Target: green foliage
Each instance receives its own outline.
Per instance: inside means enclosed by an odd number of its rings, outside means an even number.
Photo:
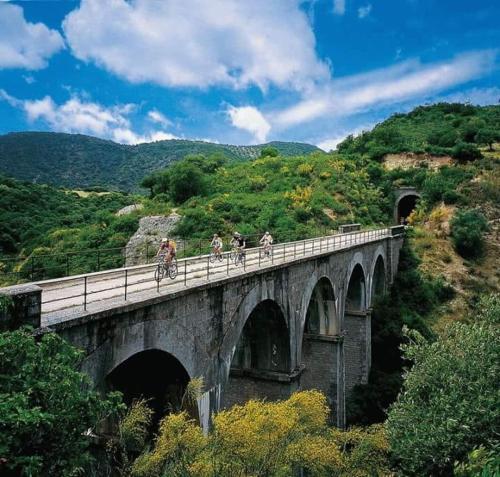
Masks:
[[[459,142],[452,148],[451,154],[454,158],[462,162],[467,162],[476,160],[481,159],[482,155],[479,149],[473,144],[466,142]]]
[[[169,170],[169,182],[172,199],[177,203],[182,203],[194,196],[204,194],[207,188],[207,184],[202,172],[193,164],[186,160],[187,161],[180,161],[173,165]]]
[[[268,157],[277,157],[279,154],[279,152],[277,148],[270,146],[265,146],[267,147],[263,147],[260,152],[260,156],[261,158]]]
[[[491,135],[485,131],[500,131],[500,106],[490,106],[482,107],[453,103],[439,103],[429,106],[418,107],[408,114],[396,114],[376,127],[370,132],[365,132],[355,138],[350,136],[337,146],[338,151],[347,154],[363,154],[372,159],[379,160],[387,153],[412,152],[417,153],[427,152],[437,155],[445,155],[453,153],[459,160],[470,161],[480,157],[477,148],[472,144],[467,147],[463,143],[490,144]]]
[[[454,246],[459,254],[466,258],[476,258],[482,255],[484,250],[484,234],[488,229],[488,224],[483,214],[476,210],[457,210],[451,222],[451,235]]]
[[[94,429],[101,420],[120,409],[120,397],[116,394],[110,394],[104,397],[92,390],[88,377],[77,370],[83,355],[57,335],[50,333],[36,339],[28,330],[0,333],[0,455],[5,461],[4,466],[16,475],[45,476],[62,476],[73,475],[90,462],[89,437],[83,434],[89,429]]]
[[[475,137],[475,142],[482,145],[487,145],[490,151],[493,150],[493,143],[500,141],[500,131],[490,128],[485,128],[478,131]]]
[[[500,393],[497,386],[500,381],[500,367],[498,357],[500,346],[500,329],[498,321],[500,314],[500,298],[498,295],[482,302],[482,308],[471,324],[457,323],[450,324],[435,342],[429,343],[416,332],[408,332],[409,343],[403,347],[406,359],[411,360],[414,366],[405,374],[404,390],[390,411],[387,423],[392,452],[400,468],[405,475],[449,475],[455,461],[463,461],[472,448],[483,445],[487,448],[498,444],[498,431],[500,427]]]
[[[453,475],[456,477],[497,477],[500,473],[500,452],[499,445],[497,445],[492,449],[486,449],[484,446],[480,446],[469,453],[465,462],[455,463]]]
[[[233,160],[245,160],[257,158],[263,148],[267,146],[278,150],[281,155],[307,154],[318,151],[317,147],[308,144],[289,142],[272,142],[264,146],[239,146],[216,144],[201,141],[179,140],[168,140],[129,146],[78,134],[49,133],[41,132],[9,133],[0,137],[0,173],[23,180],[40,182],[73,189],[103,187],[107,190],[138,191],[138,185],[143,177],[189,155],[197,155],[212,156],[218,154]]]

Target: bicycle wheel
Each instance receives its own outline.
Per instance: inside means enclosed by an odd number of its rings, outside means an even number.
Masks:
[[[234,262],[236,260],[237,254],[235,250],[231,250],[230,253],[230,260]]]
[[[222,262],[224,259],[222,252],[218,254],[217,253],[217,258],[219,262]]]
[[[155,281],[159,282],[163,279],[164,275],[164,268],[163,264],[159,263],[156,268],[154,273],[154,277]]]
[[[214,251],[211,251],[209,257],[209,259],[210,263],[214,263],[216,259],[216,255]]]
[[[168,272],[169,276],[171,279],[175,279],[177,276],[178,272],[177,261],[174,259],[173,259],[169,267]]]

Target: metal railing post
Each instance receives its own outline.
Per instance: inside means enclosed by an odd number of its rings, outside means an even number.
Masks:
[[[146,256],[145,263],[148,263],[149,259],[149,242],[146,242]]]
[[[87,309],[87,276],[85,276],[84,279],[84,305],[83,303],[84,311],[88,310]]]
[[[230,256],[230,252],[227,252],[226,256],[227,258],[227,275],[229,275],[229,268]]]
[[[294,258],[296,258],[296,241],[294,241]]]
[[[199,256],[203,255],[202,254],[202,241],[200,238],[199,243]]]
[[[184,284],[186,287],[187,281],[187,258],[184,258]]]
[[[124,293],[124,297],[125,301],[127,301],[128,277],[128,269],[125,269],[125,278]]]
[[[261,266],[261,250],[259,247],[258,253],[259,257],[259,260],[258,265],[260,269]]]
[[[210,266],[210,256],[208,256],[207,259],[207,280],[209,280]]]
[[[69,254],[66,254],[66,276],[69,276]]]
[[[33,282],[34,278],[34,258],[32,255],[31,260],[31,279]]]
[[[100,269],[100,250],[98,250],[97,253],[97,270],[99,273]]]

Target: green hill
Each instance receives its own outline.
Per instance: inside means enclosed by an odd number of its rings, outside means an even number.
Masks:
[[[128,191],[137,190],[139,181],[146,175],[190,154],[202,154],[206,156],[221,153],[230,159],[241,160],[256,158],[264,146],[271,145],[277,149],[283,156],[305,154],[318,150],[315,146],[301,143],[273,142],[265,145],[247,146],[238,146],[186,140],[169,140],[130,146],[117,144],[113,142],[88,136],[73,134],[37,132],[8,133],[0,137],[0,173],[18,179],[70,188],[102,187],[107,189]]]
[[[467,104],[453,103],[440,103],[435,105],[418,107],[407,114],[396,114],[376,126],[373,130],[365,132],[356,137],[350,136],[337,147],[339,151],[346,154],[364,154],[373,159],[380,160],[386,153],[398,153],[402,152],[425,153],[437,155],[450,155],[459,159],[474,159],[479,157],[477,150],[477,146],[491,146],[492,143],[500,141],[500,106],[492,106],[478,107]]]

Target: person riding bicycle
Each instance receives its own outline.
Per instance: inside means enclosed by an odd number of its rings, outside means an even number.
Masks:
[[[163,256],[164,263],[169,266],[175,256],[176,252],[176,247],[174,241],[167,238],[163,238],[156,256]]]
[[[264,252],[267,255],[269,255],[272,247],[273,239],[271,235],[267,230],[261,239],[260,239],[259,243],[263,246]]]
[[[221,239],[218,235],[219,234],[214,234],[211,244],[213,251],[215,255],[220,256],[222,253],[223,247],[223,243]]]
[[[231,241],[230,244],[239,254],[243,254],[243,250],[245,249],[246,245],[245,239],[244,238],[240,233],[236,232],[235,232]]]

